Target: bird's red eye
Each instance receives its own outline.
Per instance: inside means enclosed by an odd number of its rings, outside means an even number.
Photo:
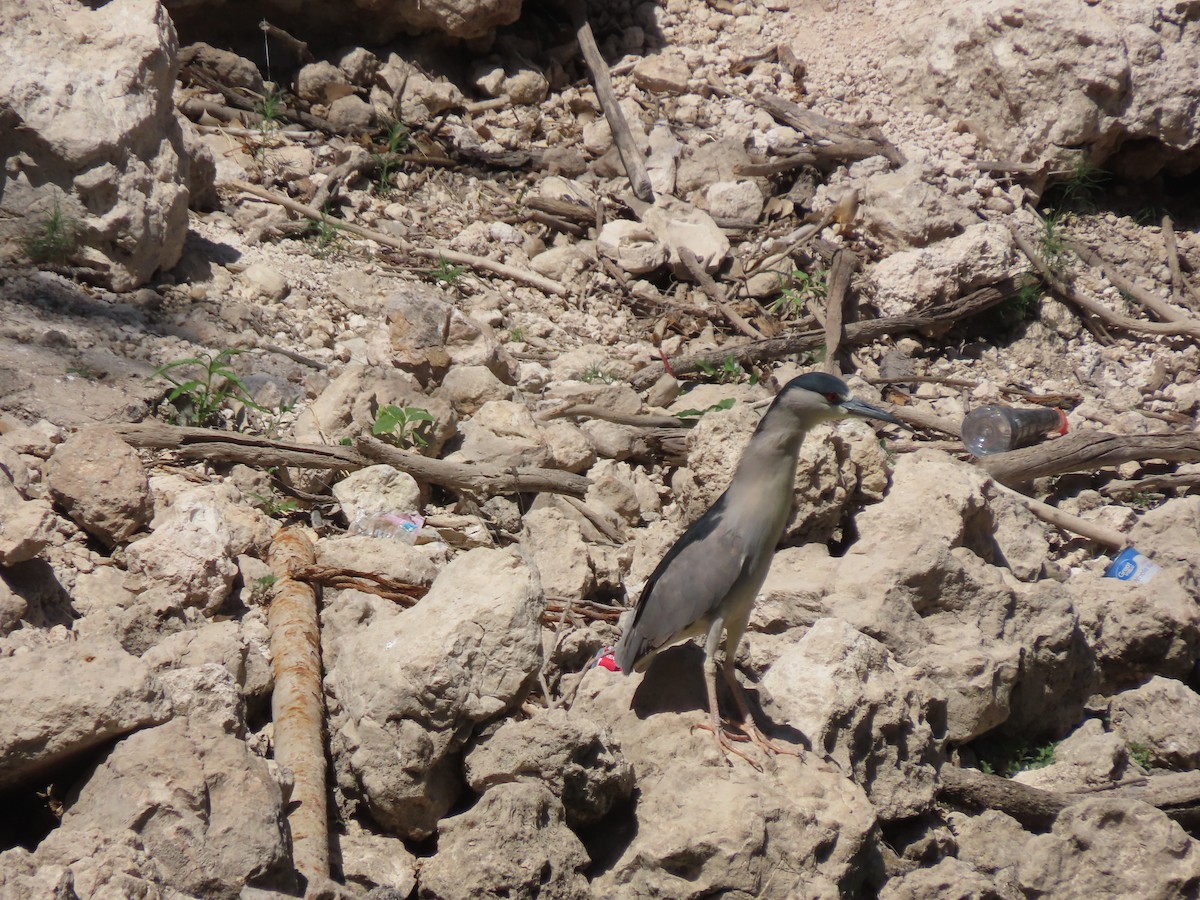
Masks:
[[[831,404],[837,404],[841,402],[841,398],[838,394],[833,392],[829,392],[824,395],[825,399]]]

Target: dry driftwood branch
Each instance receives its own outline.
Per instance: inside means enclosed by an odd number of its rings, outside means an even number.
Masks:
[[[462,463],[425,457],[398,449],[370,436],[362,436],[355,446],[369,461],[386,463],[408,473],[418,480],[439,484],[452,490],[469,492],[489,496],[494,494],[547,492],[583,497],[591,483],[586,477],[559,470],[536,468],[508,468],[492,465]]]
[[[729,322],[745,335],[753,339],[760,339],[763,335],[726,302],[726,293],[705,270],[697,256],[687,246],[680,246],[679,251],[680,259],[698,285],[705,294],[718,308]]]
[[[314,57],[309,48],[307,43],[293,36],[284,30],[271,24],[265,18],[259,22],[260,29],[266,36],[274,38],[290,49],[299,61],[307,63],[314,61]]]
[[[542,421],[566,417],[582,417],[599,419],[617,424],[643,428],[685,428],[690,426],[676,416],[656,414],[623,414],[604,406],[589,404],[577,404],[568,402],[564,405],[553,409],[545,410],[535,414],[535,419]]]
[[[230,181],[229,186],[269,201],[318,222],[327,221],[344,231],[405,253],[434,260],[442,259],[495,273],[512,280],[530,285],[550,294],[564,296],[568,293],[565,287],[540,275],[485,258],[446,249],[432,249],[416,247],[410,243],[385,233],[340,220],[330,220],[319,210],[258,186],[239,181]]]
[[[995,809],[1010,815],[1027,827],[1037,830],[1048,830],[1059,813],[1072,804],[1094,796],[1096,790],[1067,793],[1044,790],[976,770],[947,764],[939,770],[941,800],[966,807]],[[1107,796],[1140,800],[1154,806],[1185,827],[1193,827],[1200,819],[1200,772],[1185,772],[1150,776],[1105,786]]]
[[[469,491],[484,494],[543,491],[583,496],[590,482],[587,478],[559,470],[535,468],[505,469],[498,466],[476,465],[430,458],[404,452],[367,437],[358,448],[283,442],[252,435],[150,423],[109,426],[125,442],[136,448],[173,450],[188,459],[241,463],[255,467],[286,466],[332,470],[357,470],[378,462],[386,462],[420,480],[458,491]]]
[[[1193,320],[1174,322],[1152,322],[1133,319],[1109,309],[1101,303],[1083,295],[1051,269],[1033,245],[1011,222],[1009,226],[1018,246],[1035,267],[1044,280],[1059,295],[1082,310],[1095,316],[1106,325],[1134,333],[1175,336],[1184,336],[1200,340],[1200,322]]]
[[[1062,511],[1051,505],[1027,496],[996,481],[996,485],[1003,492],[1023,503],[1033,514],[1054,526],[1116,549],[1122,549],[1130,543],[1129,537],[1123,533],[1105,526]]]
[[[1064,243],[1087,264],[1102,270],[1109,281],[1120,290],[1126,293],[1140,304],[1149,312],[1161,320],[1167,322],[1181,322],[1190,319],[1183,312],[1173,307],[1165,300],[1142,288],[1126,277],[1113,265],[1102,257],[1096,250],[1076,241],[1069,240]]]
[[[654,202],[654,195],[642,153],[622,110],[613,89],[608,67],[596,43],[582,0],[568,0],[569,10],[580,48],[592,79],[601,108],[610,126],[616,146],[636,197],[648,203]]]
[[[953,326],[956,322],[977,314],[999,303],[1016,289],[1014,280],[1007,279],[997,285],[980,289],[954,302],[919,315],[889,317],[845,324],[843,338],[845,343],[855,345],[869,344],[885,336],[911,331],[938,333]],[[740,363],[751,363],[782,358],[822,346],[826,336],[823,329],[806,331],[744,344],[734,345],[671,360],[671,367],[678,376],[699,371],[702,365],[718,365],[731,356]],[[646,366],[630,380],[635,389],[644,390],[653,384],[666,371],[660,362]]]
[[[829,272],[827,295],[826,320],[824,324],[826,352],[824,364],[825,371],[831,374],[840,374],[841,369],[836,357],[842,340],[843,323],[845,316],[845,305],[849,297],[850,281],[860,262],[857,256],[850,250],[842,248],[835,253]]]
[[[904,165],[906,161],[901,152],[876,129],[864,130],[849,123],[842,122],[823,116],[776,95],[767,93],[753,100],[779,121],[802,132],[816,140],[824,139],[833,143],[860,147],[859,152],[884,156],[897,167]]]
[[[277,533],[268,552],[269,562],[276,579],[268,614],[274,683],[272,702],[275,760],[295,773],[292,799],[297,803],[287,817],[292,835],[294,867],[311,881],[329,876],[329,851],[319,619],[315,590],[296,576],[297,569],[314,564],[313,545],[299,528],[286,528]]]
[[[1038,445],[983,457],[979,463],[997,482],[1009,483],[1074,472],[1086,472],[1131,461],[1162,460],[1170,462],[1200,462],[1200,432],[1170,433],[1143,435],[1118,435],[1090,430],[1080,430]]]
[[[1177,473],[1151,476],[1134,480],[1113,480],[1099,489],[1101,493],[1110,496],[1167,490],[1184,490],[1200,486],[1200,473]]]

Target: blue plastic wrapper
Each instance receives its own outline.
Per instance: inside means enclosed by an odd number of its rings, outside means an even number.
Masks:
[[[1133,547],[1127,547],[1115,558],[1105,572],[1105,577],[1109,577],[1138,584],[1149,582],[1161,568],[1151,561]]]

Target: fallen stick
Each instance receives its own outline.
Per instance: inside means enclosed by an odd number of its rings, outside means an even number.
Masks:
[[[295,577],[298,568],[314,564],[313,546],[300,528],[284,528],[276,534],[267,555],[275,580],[268,615],[274,684],[272,700],[274,759],[293,773],[292,807],[288,815],[295,867],[310,883],[329,877],[329,851],[324,734],[324,714],[321,671],[319,620],[315,589]]]
[[[1034,446],[986,456],[978,462],[997,482],[1010,483],[1075,472],[1087,472],[1132,461],[1163,460],[1170,462],[1200,462],[1200,433],[1196,432],[1137,435],[1118,435],[1090,430],[1081,430]]]
[[[759,339],[764,336],[726,302],[726,293],[706,271],[697,256],[688,247],[680,245],[679,250],[680,260],[704,293],[718,308],[729,322],[745,335],[753,339]]]
[[[997,481],[996,485],[1001,491],[1022,503],[1037,517],[1059,528],[1116,549],[1121,549],[1130,544],[1130,538],[1123,533],[1107,527],[1097,522],[1092,522],[1058,509],[1051,505],[1025,495]]]
[[[566,296],[568,292],[565,287],[540,275],[485,258],[446,249],[430,249],[416,247],[407,241],[345,221],[329,219],[318,209],[301,203],[290,198],[245,182],[234,180],[224,184],[274,203],[317,222],[324,221],[334,225],[338,229],[412,255],[436,260],[441,259],[492,272],[515,281],[530,285],[555,296]]]
[[[906,160],[899,150],[876,129],[864,130],[849,123],[839,121],[823,116],[776,95],[767,93],[752,100],[782,123],[798,130],[815,139],[824,139],[834,143],[855,147],[858,153],[867,153],[884,156],[897,167],[904,165]]]
[[[985,287],[952,303],[921,315],[899,316],[849,323],[844,326],[843,341],[855,345],[869,344],[885,336],[911,331],[934,334],[949,328],[959,321],[979,313],[999,303],[1016,290],[1016,281],[1006,278],[996,286]],[[671,366],[676,375],[683,375],[698,371],[705,365],[718,365],[731,356],[740,363],[751,363],[782,358],[822,346],[825,339],[824,330],[813,329],[780,337],[723,347],[690,356],[671,359]],[[661,363],[651,363],[635,374],[630,382],[636,390],[643,390],[654,384],[666,370]]]
[[[125,442],[136,448],[172,450],[187,459],[241,463],[255,467],[288,466],[329,470],[357,470],[378,462],[385,462],[421,481],[438,485],[457,492],[470,492],[488,496],[501,493],[547,492],[583,496],[591,482],[586,477],[559,470],[528,467],[506,469],[499,466],[461,463],[426,457],[403,451],[367,437],[355,448],[325,445],[282,442],[257,436],[149,422],[108,426]]]
[[[1102,494],[1110,496],[1156,491],[1182,489],[1187,489],[1200,486],[1200,473],[1178,473],[1152,476],[1134,480],[1114,480],[1104,485],[1099,489]]]
[[[1148,311],[1164,322],[1177,322],[1188,321],[1189,317],[1149,291],[1142,288],[1126,277],[1092,248],[1078,242],[1069,240],[1064,243],[1087,264],[1100,269],[1111,283],[1134,299]]]
[[[609,71],[596,43],[582,0],[569,0],[569,10],[583,57],[591,76],[601,108],[610,126],[614,140],[635,196],[647,203],[654,202],[654,193],[646,168],[642,152],[634,137],[630,126],[620,106],[613,88]]]
[[[826,353],[823,368],[828,373],[838,375],[842,373],[836,358],[842,339],[845,305],[849,296],[850,281],[859,264],[859,259],[853,252],[845,248],[841,248],[835,253],[829,272],[827,295],[826,318],[824,325]]]
[[[1163,241],[1171,278],[1171,292],[1173,297],[1182,297],[1184,293],[1184,281],[1180,265],[1178,247],[1172,220],[1169,215],[1164,215],[1161,224]]]
[[[1060,812],[1073,804],[1094,797],[1098,790],[1082,790],[1070,793],[1044,790],[973,769],[946,764],[939,771],[939,798],[958,806],[999,810],[1012,817],[1027,827],[1039,831],[1048,830]],[[1160,809],[1163,813],[1186,828],[1195,826],[1200,816],[1200,772],[1185,772],[1151,776],[1103,786],[1103,790],[1110,796],[1139,800]]]
[[[1010,223],[1009,227],[1018,246],[1038,271],[1044,281],[1052,287],[1056,293],[1079,308],[1095,316],[1106,325],[1134,333],[1174,336],[1185,336],[1200,340],[1200,322],[1193,320],[1177,322],[1152,322],[1133,319],[1109,309],[1101,303],[1085,296],[1053,271],[1029,241],[1014,224]]]

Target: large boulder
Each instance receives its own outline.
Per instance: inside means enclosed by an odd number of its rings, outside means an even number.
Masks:
[[[166,9],[154,0],[136,0],[98,5],[43,0],[26,4],[6,4],[0,12],[0,172],[0,220],[8,220],[9,239],[36,261],[70,262],[92,270],[114,290],[131,290],[146,281],[156,270],[171,268],[180,257],[187,228],[187,156],[173,101],[177,46],[174,29]]]
[[[1082,149],[1090,162],[1131,177],[1149,178],[1161,171],[1181,176],[1200,165],[1200,129],[1193,111],[1200,99],[1200,23],[1194,17],[1170,15],[1157,5],[1133,0],[1118,0],[1100,5],[1081,0],[1047,4],[1030,4],[1008,0],[967,0],[910,20],[901,31],[902,42],[889,67],[889,77],[901,94],[942,116],[964,123],[997,158],[1046,163],[1048,167],[1071,169]]]
[[[456,558],[438,576],[419,604],[403,611],[376,597],[347,590],[325,612],[327,687],[333,697],[334,756],[340,783],[347,792],[362,797],[373,818],[392,832],[408,838],[427,838],[456,800],[462,784],[456,757],[477,727],[497,718],[523,697],[542,660],[540,615],[543,595],[535,575],[516,552],[476,548]]]

